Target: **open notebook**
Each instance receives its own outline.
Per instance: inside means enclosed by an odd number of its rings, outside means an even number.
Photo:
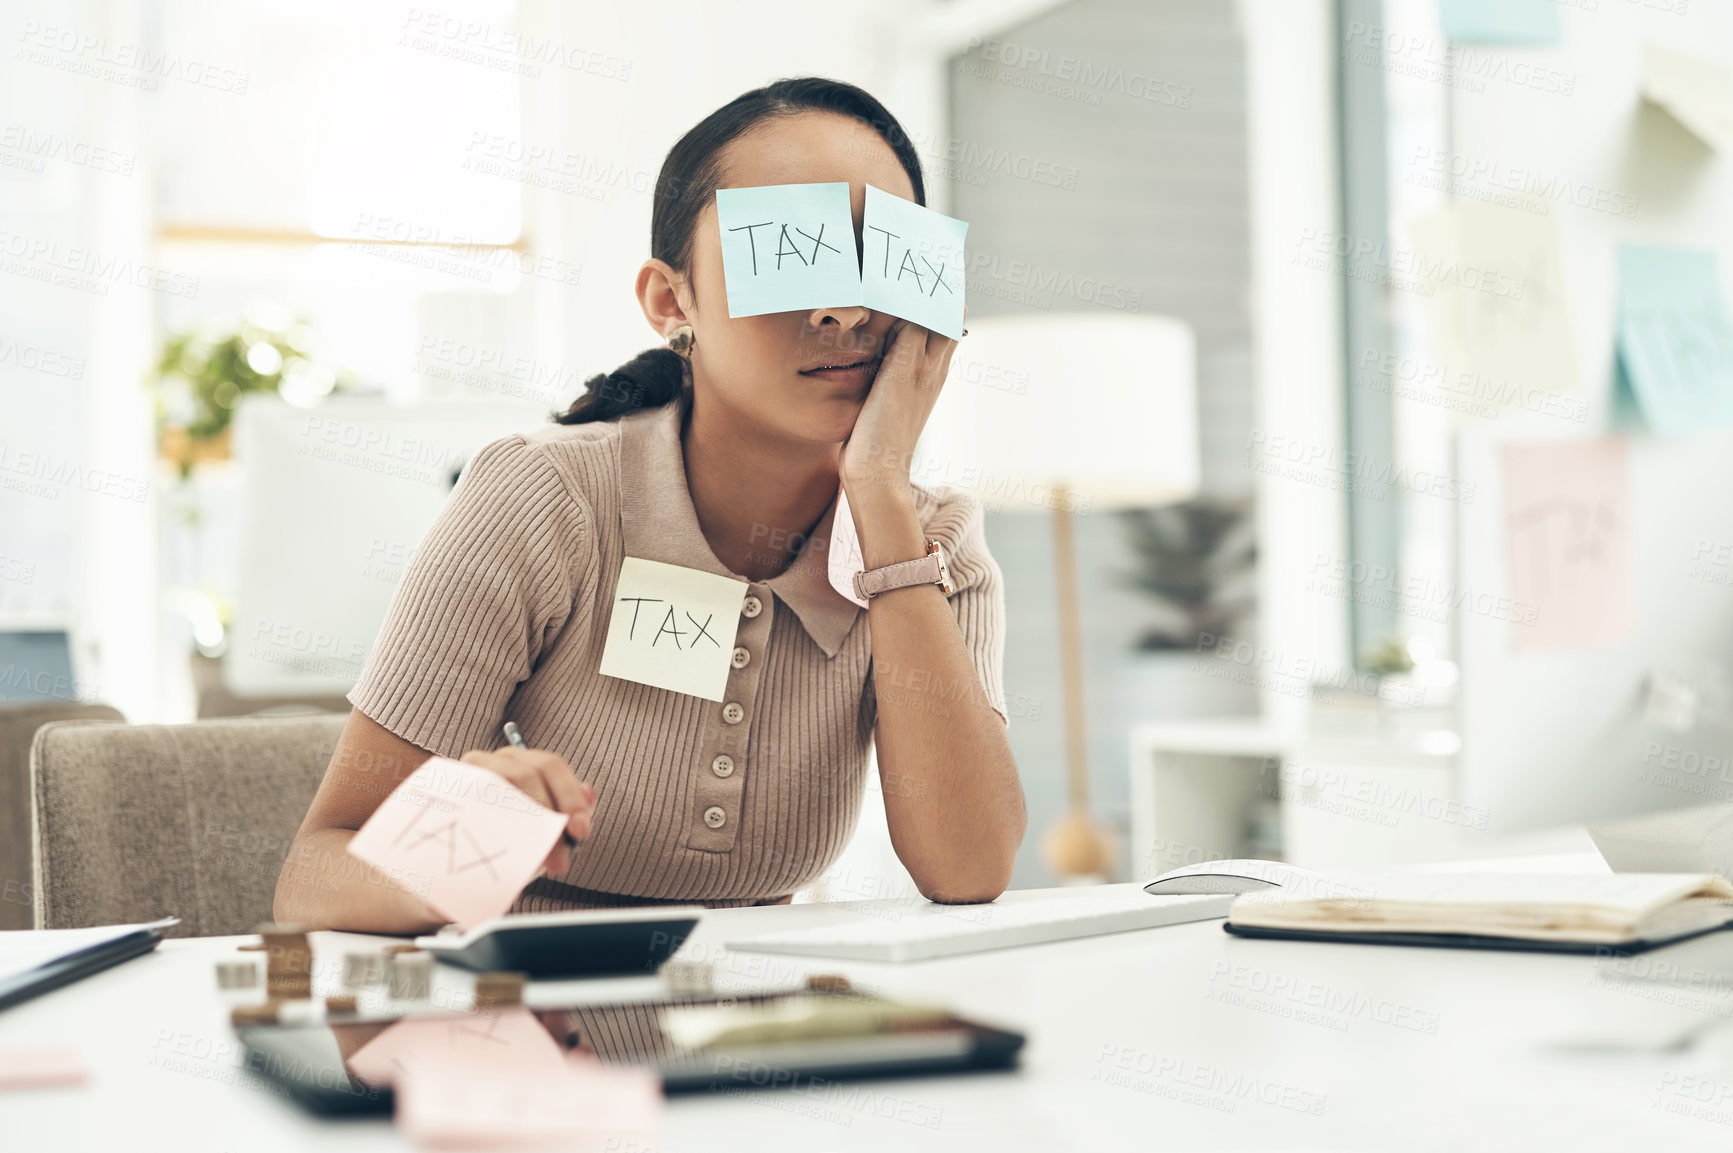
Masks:
[[[1376,943],[1584,952],[1610,948],[1631,953],[1733,924],[1733,884],[1713,874],[1453,874],[1337,875],[1329,892],[1272,889],[1239,895],[1231,905],[1226,929],[1235,935]]]

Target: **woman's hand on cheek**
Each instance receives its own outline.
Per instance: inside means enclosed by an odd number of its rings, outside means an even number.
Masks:
[[[943,386],[957,342],[906,320],[898,320],[889,332],[887,351],[843,452],[840,467],[842,483],[852,503],[859,503],[880,486],[888,486],[892,492],[907,491],[914,448]]]

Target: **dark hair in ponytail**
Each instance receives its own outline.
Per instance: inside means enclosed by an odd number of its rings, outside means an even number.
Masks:
[[[655,188],[651,227],[651,255],[682,272],[689,271],[697,220],[722,180],[720,154],[724,147],[764,119],[810,111],[827,111],[849,116],[872,127],[892,149],[911,181],[917,204],[926,204],[920,159],[900,124],[874,97],[855,85],[818,77],[783,79],[743,94],[699,122],[674,145],[662,165]],[[558,424],[576,424],[614,420],[634,410],[661,407],[673,401],[689,404],[683,359],[667,348],[650,348],[610,373],[597,375],[586,382],[586,389],[566,411],[552,414]]]

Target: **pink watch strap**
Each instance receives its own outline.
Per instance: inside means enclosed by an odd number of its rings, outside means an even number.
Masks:
[[[942,547],[936,539],[929,539],[927,555],[918,558],[856,573],[853,579],[855,592],[861,600],[868,600],[876,594],[900,588],[924,584],[939,584],[947,596],[954,591]]]

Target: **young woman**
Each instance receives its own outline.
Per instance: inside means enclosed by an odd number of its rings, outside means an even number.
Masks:
[[[874,736],[892,845],[924,895],[939,902],[989,901],[1003,891],[1026,824],[1023,799],[1006,732],[1002,673],[1004,610],[1000,571],[985,545],[978,500],[911,484],[908,463],[947,374],[955,342],[905,321],[854,306],[730,318],[714,197],[716,188],[847,181],[859,240],[866,184],[924,204],[921,164],[900,126],[874,98],[852,85],[806,77],[747,92],[698,124],[671,149],[658,178],[648,258],[635,284],[645,319],[669,346],[645,352],[589,388],[552,426],[492,441],[474,457],[406,575],[350,701],[355,706],[278,883],[276,917],[314,927],[404,933],[431,930],[446,919],[345,852],[346,843],[392,789],[432,753],[486,767],[562,814],[579,847],[556,846],[514,912],[691,901],[718,906],[781,902],[826,870],[847,843],[863,799],[868,743]],[[599,673],[623,557],[644,558],[747,581],[722,702]],[[839,494],[846,493],[865,571],[922,559],[937,540],[952,586],[922,582],[877,593],[863,610],[831,588],[826,565]],[[500,748],[503,721],[515,721],[530,749]],[[896,573],[930,580],[936,566],[925,562]]]

